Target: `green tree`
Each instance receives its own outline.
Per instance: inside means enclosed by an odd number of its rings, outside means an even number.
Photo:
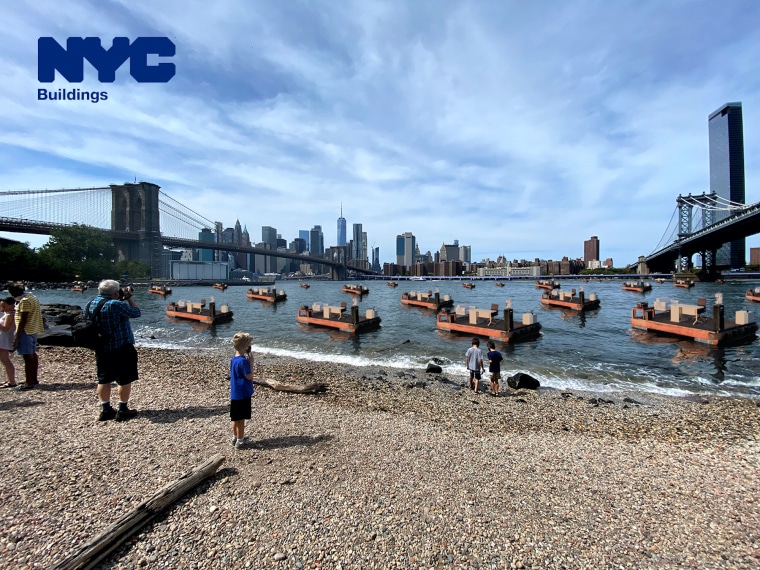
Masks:
[[[88,226],[75,224],[68,227],[52,230],[50,241],[39,250],[40,262],[49,269],[51,276],[56,275],[60,278],[65,279],[97,280],[111,274],[114,269],[115,248],[110,237],[101,230]]]
[[[28,280],[32,281],[39,280],[41,274],[38,257],[34,250],[27,244],[17,243],[0,246],[0,283],[8,281],[13,281]]]

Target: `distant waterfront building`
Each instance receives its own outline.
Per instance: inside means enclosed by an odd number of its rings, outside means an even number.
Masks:
[[[378,273],[382,271],[380,264],[379,247],[374,247],[372,250],[372,264],[371,268],[373,272]]]
[[[750,260],[749,264],[752,265],[760,265],[760,247],[756,247],[758,248],[750,248]]]
[[[583,260],[585,268],[592,268],[593,262],[599,262],[600,256],[600,246],[598,236],[592,236],[589,240],[584,241],[584,255]],[[597,269],[600,265],[596,265]]]
[[[341,247],[346,245],[346,221],[342,213],[342,203],[341,206],[341,214],[337,221],[337,246]]]
[[[415,264],[414,255],[417,248],[415,236],[410,232],[406,232],[396,236],[396,265],[400,265],[409,267]]]
[[[726,104],[708,116],[709,143],[710,191],[734,203],[745,204],[745,178],[743,132],[742,105],[739,101]],[[740,238],[722,246],[717,252],[716,266],[729,266],[733,269],[743,268],[746,262],[746,238]],[[729,216],[732,212],[714,212],[713,222],[717,222]]]

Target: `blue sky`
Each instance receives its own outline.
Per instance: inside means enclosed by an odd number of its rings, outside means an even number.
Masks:
[[[324,228],[326,245],[335,244],[341,202],[348,225],[362,222],[370,246],[380,246],[381,262],[395,261],[395,235],[413,231],[423,253],[454,241],[472,246],[473,259],[583,257],[583,241],[596,234],[602,254],[621,266],[654,249],[671,221],[677,195],[709,191],[707,116],[729,100],[743,103],[747,202],[760,202],[760,2],[739,0],[417,1],[91,1],[2,2],[0,59],[0,190],[94,187],[138,179],[153,182],[178,201],[228,227],[238,219],[258,241],[263,225],[273,226],[289,241],[316,223]],[[168,84],[138,84],[123,65],[112,84],[99,84],[95,70],[85,63],[85,82],[72,85],[59,76],[52,85],[37,82],[37,38],[50,35],[62,44],[71,36],[98,36],[108,48],[113,37],[167,36],[176,44],[176,75]],[[37,101],[39,87],[108,91],[108,101]],[[752,236],[747,247],[760,247],[760,236]]]

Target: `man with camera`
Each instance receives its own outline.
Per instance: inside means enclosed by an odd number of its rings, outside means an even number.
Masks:
[[[132,296],[132,287],[121,288],[116,280],[102,280],[98,287],[98,296],[88,305],[86,317],[90,317],[101,300],[105,300],[97,318],[98,324],[106,337],[102,346],[95,350],[98,383],[97,392],[101,409],[98,421],[106,421],[112,419],[119,421],[125,421],[135,416],[137,412],[128,406],[132,382],[138,379],[137,364],[138,360],[130,319],[139,317],[141,313]],[[119,399],[118,409],[114,410],[110,403],[112,382],[116,382],[118,386],[117,391]]]

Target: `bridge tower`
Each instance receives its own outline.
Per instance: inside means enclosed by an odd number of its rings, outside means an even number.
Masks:
[[[135,260],[150,265],[152,276],[159,276],[161,272],[161,257],[162,247],[160,230],[159,201],[159,186],[146,182],[128,183],[120,185],[110,185],[112,196],[111,229],[116,232],[125,232],[124,238],[114,234],[114,243],[119,259]]]
[[[342,263],[341,267],[331,266],[331,280],[346,280],[347,276],[347,250],[348,246],[343,246],[331,246],[326,253],[329,260]]]
[[[679,213],[679,223],[678,240],[683,239],[693,235],[693,206],[701,208],[702,218],[702,229],[713,224],[714,212],[710,207],[715,201],[716,196],[714,192],[709,194],[705,193],[695,197],[690,194],[686,197],[679,195],[677,199],[677,206]],[[716,249],[700,251],[703,264],[703,272],[708,275],[717,274],[716,263]],[[692,270],[691,256],[682,256],[679,250],[678,266],[679,272],[686,272]]]

